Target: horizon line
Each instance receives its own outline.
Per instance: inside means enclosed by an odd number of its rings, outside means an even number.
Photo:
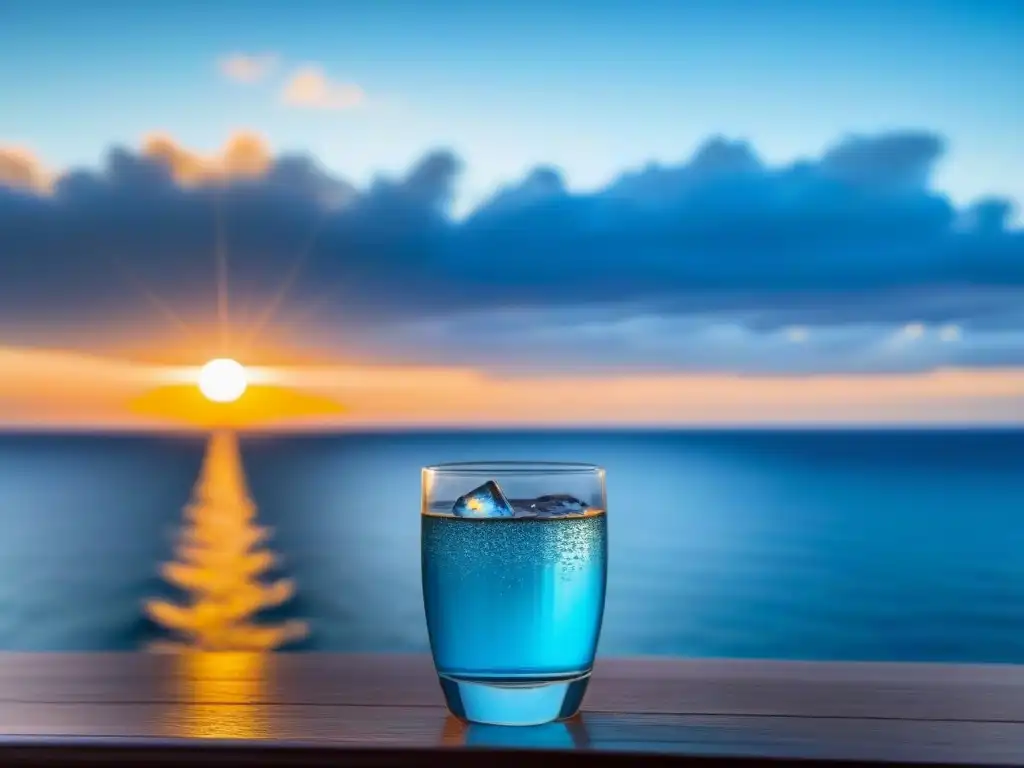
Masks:
[[[976,420],[953,421],[829,422],[792,421],[780,422],[683,422],[660,424],[638,423],[607,424],[596,423],[536,424],[479,423],[473,424],[370,424],[298,426],[266,427],[213,426],[206,428],[187,426],[106,425],[101,426],[51,425],[0,425],[0,437],[65,436],[129,437],[140,436],[164,437],[203,436],[222,430],[233,431],[242,436],[259,437],[309,437],[392,433],[419,434],[452,432],[512,432],[535,433],[560,432],[688,432],[692,433],[723,432],[991,432],[999,431],[1012,432],[1024,431],[1024,418],[1017,420],[988,421]]]

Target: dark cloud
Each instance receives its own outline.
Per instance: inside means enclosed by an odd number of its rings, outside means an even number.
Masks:
[[[943,142],[938,136],[922,133],[901,132],[875,137],[852,137],[826,152],[819,165],[823,174],[845,182],[862,185],[875,190],[904,190],[912,193],[925,188],[935,165],[944,150]]]
[[[362,191],[303,156],[268,157],[255,139],[239,140],[226,155],[240,172],[200,175],[196,158],[165,142],[153,142],[142,154],[114,148],[101,170],[68,172],[46,194],[17,183],[29,170],[0,177],[0,245],[0,318],[11,336],[32,327],[88,328],[97,323],[153,322],[154,308],[139,286],[146,285],[185,316],[209,320],[215,308],[215,251],[221,241],[227,245],[235,317],[254,317],[285,281],[289,309],[326,300],[324,323],[370,328],[389,323],[442,322],[481,310],[571,308],[676,317],[729,313],[750,332],[771,333],[794,324],[831,326],[941,321],[1024,332],[1024,319],[1014,306],[1024,290],[1024,234],[1010,227],[1011,201],[990,198],[962,211],[931,187],[931,172],[944,150],[942,139],[924,131],[846,138],[818,158],[769,167],[747,143],[713,137],[681,166],[652,165],[626,174],[592,194],[570,193],[559,170],[542,165],[458,222],[448,215],[460,169],[460,160],[448,151],[433,152],[399,178],[380,179]],[[634,359],[639,337],[632,336],[621,355]],[[978,347],[978,359],[1003,359]]]

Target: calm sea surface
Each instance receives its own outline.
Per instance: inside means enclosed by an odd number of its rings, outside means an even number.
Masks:
[[[601,654],[830,659],[1024,662],[1024,431],[756,432],[646,432],[434,433],[245,438],[241,446],[261,521],[275,528],[273,548],[283,556],[283,570],[298,581],[298,597],[278,614],[308,619],[313,633],[298,649],[349,651],[422,651],[428,648],[421,604],[418,502],[420,466],[435,462],[480,459],[572,460],[599,463],[608,469],[610,572]],[[131,650],[160,635],[140,611],[146,597],[167,594],[156,567],[171,556],[174,535],[202,459],[202,437],[0,436],[0,650]]]

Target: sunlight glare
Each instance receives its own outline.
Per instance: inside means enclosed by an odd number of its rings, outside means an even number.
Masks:
[[[236,401],[245,393],[248,384],[246,371],[242,365],[233,359],[225,358],[211,360],[204,365],[199,375],[198,386],[202,394],[211,401],[221,403],[227,403]]]

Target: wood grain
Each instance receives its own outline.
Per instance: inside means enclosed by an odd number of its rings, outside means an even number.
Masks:
[[[448,747],[464,745],[670,753],[674,754],[942,761],[970,765],[1024,765],[1024,668],[1012,666],[914,665],[652,659],[616,659],[599,662],[581,717],[542,728],[515,729],[465,725],[446,714],[429,657],[394,655],[281,654],[261,656],[225,655],[178,657],[137,654],[0,654],[0,737],[6,740],[88,738],[129,740],[174,739],[221,739],[325,745]]]

